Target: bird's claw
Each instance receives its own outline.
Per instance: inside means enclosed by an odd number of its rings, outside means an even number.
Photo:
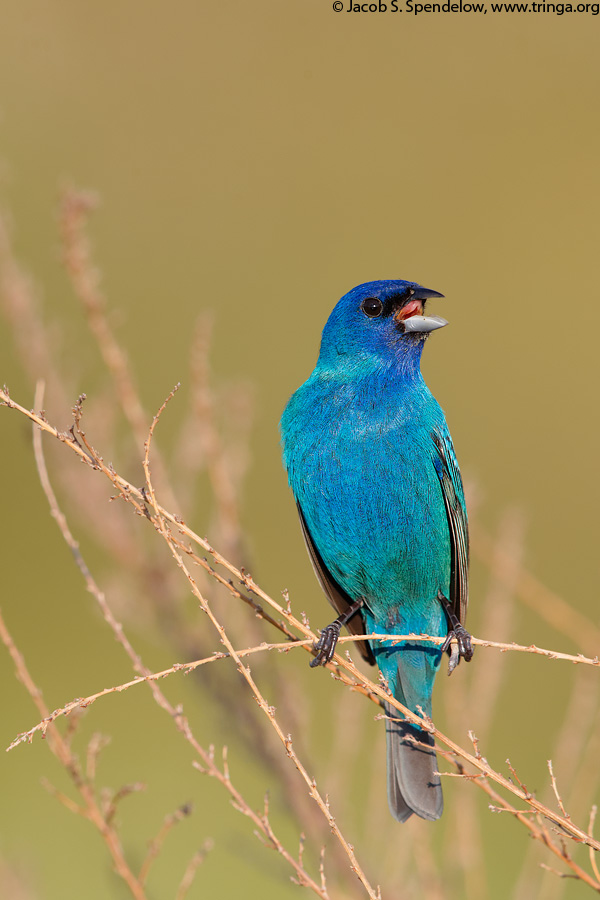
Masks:
[[[470,633],[460,624],[456,624],[448,633],[441,647],[442,653],[446,651],[455,640],[456,642],[452,647],[449,661],[448,670],[449,675],[453,672],[461,658],[468,662],[473,658],[473,648]]]
[[[438,593],[438,599],[447,616],[449,630],[445,639],[441,647],[442,654],[449,649],[451,645],[448,673],[450,676],[462,658],[468,663],[473,658],[473,649],[471,637],[469,633],[460,622],[453,610],[448,600],[440,590]],[[456,643],[452,644],[454,640]]]
[[[319,641],[312,646],[315,653],[315,657],[310,663],[310,667],[315,667],[325,665],[330,662],[333,657],[340,634],[341,626],[339,622],[335,621],[321,631]]]

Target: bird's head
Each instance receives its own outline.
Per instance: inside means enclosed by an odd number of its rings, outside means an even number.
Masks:
[[[332,364],[338,357],[368,358],[376,357],[388,361],[401,357],[414,357],[418,360],[423,343],[430,332],[447,324],[442,317],[425,315],[425,305],[428,299],[443,297],[440,293],[424,288],[416,283],[400,280],[373,281],[359,285],[342,297],[333,310],[324,329],[321,347],[320,361]]]

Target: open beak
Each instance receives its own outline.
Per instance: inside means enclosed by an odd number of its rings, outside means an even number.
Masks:
[[[394,316],[397,324],[404,332],[421,333],[428,333],[448,324],[446,320],[438,316],[424,316],[425,301],[430,298],[440,298],[444,295],[435,291],[419,287],[409,289],[407,301],[398,310]]]

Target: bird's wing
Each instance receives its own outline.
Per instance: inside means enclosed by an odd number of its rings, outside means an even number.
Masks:
[[[299,504],[297,504],[303,535],[315,573],[323,590],[332,606],[340,615],[346,612],[353,601],[337,583],[327,568],[313,540],[301,508]],[[347,622],[346,627],[351,634],[358,635],[366,634],[364,618],[359,611]],[[368,642],[360,640],[357,645],[360,652],[364,659],[371,664],[375,665],[375,658]]]
[[[449,435],[437,430],[432,435],[438,454],[435,467],[439,478],[449,526],[451,554],[450,602],[453,611],[463,625],[466,619],[468,600],[469,539],[467,517],[464,499],[462,481]]]

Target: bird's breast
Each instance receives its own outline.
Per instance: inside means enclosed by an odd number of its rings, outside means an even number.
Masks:
[[[424,409],[421,396],[395,398],[395,402],[382,403],[364,391],[351,397],[344,391],[321,396],[310,412],[305,408],[285,438],[289,478],[311,534],[331,574],[352,598],[363,597],[378,618],[411,617],[411,611],[417,609],[422,613],[424,604],[437,605],[437,591],[448,586],[450,575],[450,549],[447,520],[434,460],[435,447],[431,439],[432,419],[439,407],[429,394],[433,406]]]

